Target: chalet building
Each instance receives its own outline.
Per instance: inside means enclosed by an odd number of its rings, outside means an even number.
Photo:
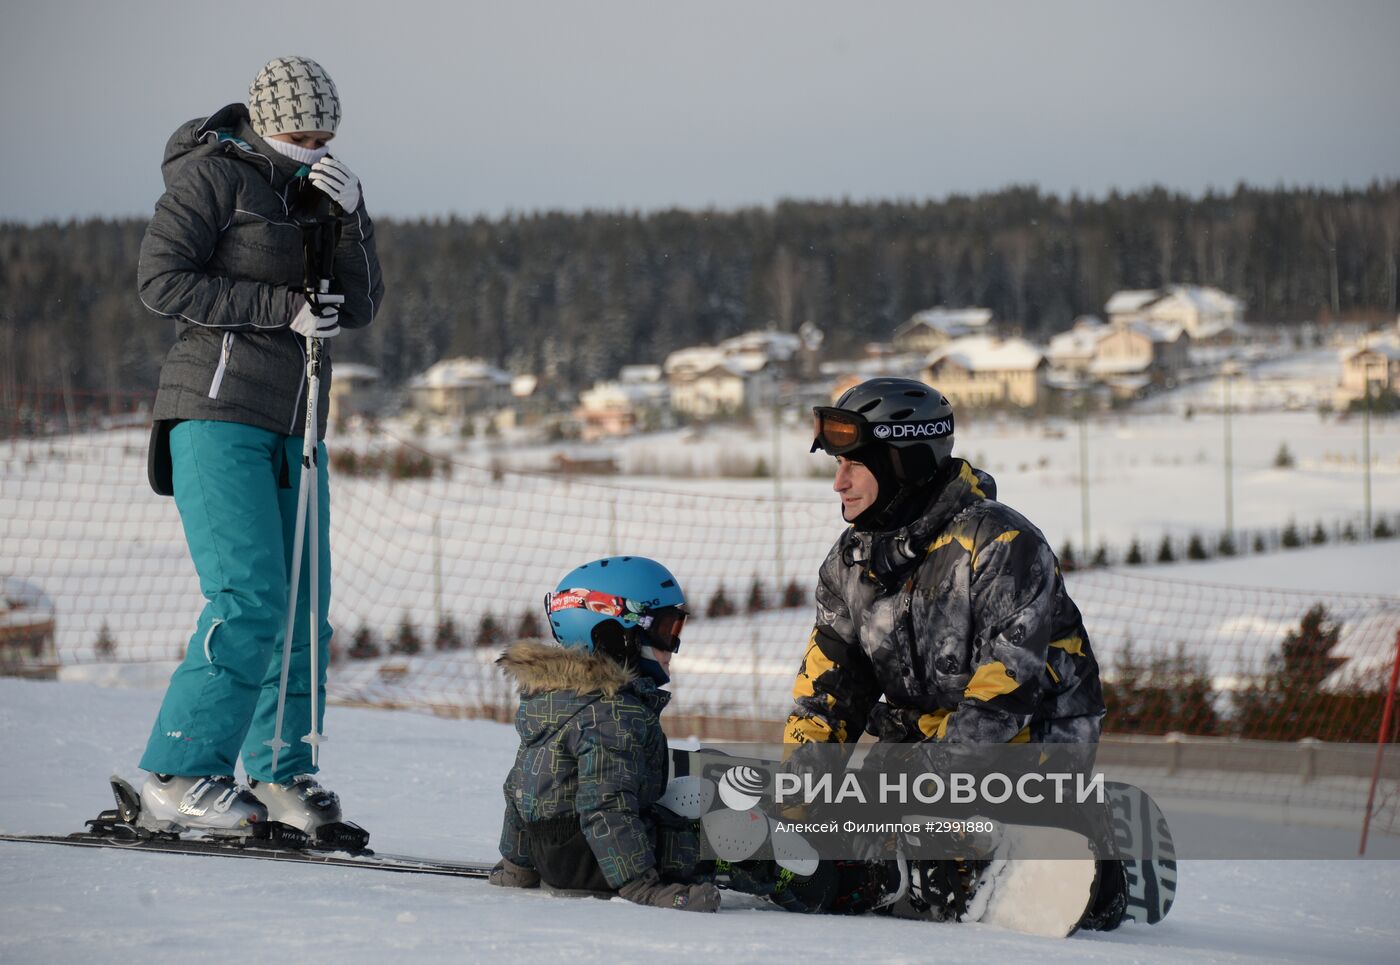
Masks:
[[[1365,397],[1368,385],[1372,396],[1381,392],[1400,393],[1400,322],[1397,322],[1396,332],[1388,335],[1367,337],[1361,345],[1345,350],[1341,353],[1342,379],[1336,400],[1343,405]]]
[[[1172,385],[1188,363],[1188,338],[1180,326],[1119,319],[1107,324],[1092,316],[1084,316],[1077,320],[1070,330],[1052,337],[1047,352],[1050,383],[1058,388],[1080,388],[1090,383],[1106,384],[1117,397],[1136,397],[1151,388]]]
[[[669,405],[670,388],[662,376],[662,367],[654,365],[631,365],[623,367],[617,380],[601,381],[579,395],[579,404],[574,413],[579,426],[582,440],[588,442],[610,437],[626,436],[642,428],[648,414],[658,413]]]
[[[337,426],[350,417],[359,416],[364,417],[376,415],[383,410],[384,400],[381,388],[381,376],[378,369],[362,364],[345,362],[336,364],[329,396],[329,425]]]
[[[1178,326],[1194,341],[1228,341],[1242,330],[1245,305],[1243,301],[1213,287],[1177,284],[1154,290],[1127,290],[1116,292],[1104,307],[1110,323],[1144,322],[1159,326]]]
[[[15,673],[41,666],[51,666],[57,662],[55,647],[55,607],[53,602],[38,586],[17,577],[7,576],[0,579],[0,673]]]
[[[492,413],[513,404],[512,376],[480,359],[468,358],[456,358],[440,361],[410,380],[407,386],[411,408],[420,413],[462,419],[472,415]]]
[[[955,407],[981,408],[990,407],[1034,408],[1043,401],[1047,387],[1048,361],[1037,347],[1022,338],[999,339],[992,336],[978,335],[957,339],[930,354],[922,374],[923,380],[943,393]]]
[[[729,415],[772,407],[777,404],[782,386],[793,377],[802,346],[800,336],[774,331],[755,331],[728,339],[715,346],[698,346],[678,350],[667,356],[662,369],[670,391],[670,404],[675,412],[699,418]]]
[[[918,312],[896,329],[893,337],[894,351],[901,353],[916,353],[926,356],[956,339],[975,334],[984,334],[990,330],[993,314],[990,309],[976,307],[956,309],[936,307]]]

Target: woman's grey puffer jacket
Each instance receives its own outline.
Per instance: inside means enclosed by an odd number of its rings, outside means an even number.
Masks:
[[[306,167],[277,153],[252,131],[245,106],[234,103],[208,118],[181,125],[168,142],[162,169],[166,187],[141,244],[137,283],[144,306],[177,322],[177,340],[163,364],[153,421],[196,419],[238,422],[294,436],[305,430],[305,341],[288,327],[306,283],[301,218],[321,194],[305,182]],[[368,326],[382,301],[384,289],[375,247],[373,226],[363,204],[340,219],[340,239],[335,251],[331,291],[345,296],[338,320],[343,328]],[[329,343],[324,343],[317,438],[325,435],[331,377]]]

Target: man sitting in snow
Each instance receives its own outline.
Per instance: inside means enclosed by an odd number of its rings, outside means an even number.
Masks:
[[[1040,531],[1026,518],[998,500],[991,476],[952,456],[954,411],[939,391],[912,379],[876,378],[851,388],[832,406],[816,407],[814,448],[836,457],[834,490],[840,495],[843,519],[849,524],[821,566],[816,595],[818,618],[793,689],[795,704],[785,728],[786,743],[855,743],[865,731],[884,742],[1084,744],[1098,741],[1105,710],[1096,660],[1079,611],[1067,593],[1056,558]],[[1122,893],[1122,866],[1114,862],[1100,872],[1113,882],[1099,890],[1104,903]],[[1122,902],[1104,910],[1104,921],[1116,925]]]

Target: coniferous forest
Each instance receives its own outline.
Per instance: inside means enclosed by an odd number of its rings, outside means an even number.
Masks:
[[[1030,186],[927,202],[848,203],[784,202],[771,208],[717,211],[545,213],[486,220],[376,221],[388,295],[378,323],[335,344],[336,358],[374,364],[392,386],[444,356],[479,355],[509,370],[552,376],[560,386],[579,388],[632,362],[660,362],[668,351],[771,325],[790,332],[808,319],[825,330],[830,354],[854,353],[866,341],[884,339],[916,310],[932,306],[986,306],[1005,326],[1043,340],[1083,313],[1099,313],[1113,291],[1176,282],[1214,285],[1246,300],[1248,320],[1266,323],[1395,318],[1400,247],[1400,181],[1355,190],[1255,189],[1194,197],[1157,189],[1090,199],[1049,196]],[[144,311],[135,293],[136,264],[144,222],[133,219],[0,226],[0,399],[20,385],[105,393],[151,391],[174,326]]]

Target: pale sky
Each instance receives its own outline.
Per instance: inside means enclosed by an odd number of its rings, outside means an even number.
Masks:
[[[1340,187],[1400,176],[1398,0],[1238,0],[942,2],[706,0],[638,2],[339,0],[293,3],[120,0],[6,0],[0,19],[0,222],[149,214],[161,190],[158,161],[175,126],[245,97],[248,85],[265,60],[290,53],[318,59],[339,86],[344,113],[335,151],[362,179],[371,213],[401,217],[586,209],[731,208],[788,199],[934,199],[1021,183],[1095,196],[1157,183],[1194,194],[1237,184]]]

